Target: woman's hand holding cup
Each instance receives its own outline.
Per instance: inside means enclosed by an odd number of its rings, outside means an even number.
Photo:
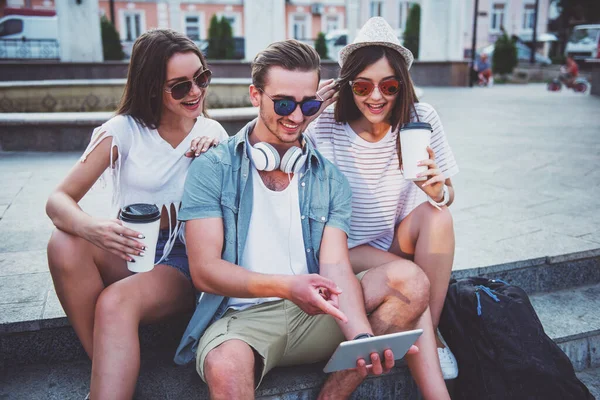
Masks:
[[[427,177],[427,181],[414,181],[429,197],[438,202],[442,200],[444,195],[443,192],[443,187],[445,179],[440,170],[435,162],[435,153],[428,145],[427,150],[429,159],[419,161],[418,166],[428,166],[427,171],[417,174],[417,177]]]
[[[132,238],[142,239],[145,237],[141,233],[123,226],[121,221],[117,219],[94,219],[92,225],[87,228],[84,237],[93,244],[114,254],[126,261],[132,262],[132,255],[140,256],[144,256],[145,247],[142,243]]]

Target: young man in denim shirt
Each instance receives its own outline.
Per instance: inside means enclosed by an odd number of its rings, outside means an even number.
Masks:
[[[293,40],[273,43],[256,57],[252,66],[251,102],[259,108],[259,116],[233,137],[194,161],[189,170],[179,219],[186,222],[185,234],[191,274],[195,287],[201,294],[197,308],[178,349],[175,361],[181,364],[195,359],[197,372],[208,385],[212,399],[250,399],[264,376],[274,366],[303,364],[326,360],[341,341],[413,328],[428,305],[428,281],[418,267],[395,271],[382,265],[356,277],[350,265],[347,246],[351,206],[351,192],[346,178],[309,143],[303,140],[302,133],[312,118],[324,106],[317,93],[319,78],[319,57],[313,48]],[[382,374],[394,366],[394,354],[388,349],[383,360],[374,352],[369,360],[358,360],[357,368],[332,374],[321,391],[321,397],[347,397],[369,373]]]

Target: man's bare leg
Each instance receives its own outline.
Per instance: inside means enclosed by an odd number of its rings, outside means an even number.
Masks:
[[[388,263],[368,270],[361,282],[366,308],[373,331],[377,335],[423,327],[424,333],[416,343],[420,350],[418,354],[407,356],[407,363],[425,399],[450,399],[441,374],[428,306],[429,298],[429,282],[421,269],[411,262],[385,252],[375,250],[372,261],[377,261],[377,253]],[[320,394],[319,399],[344,399],[349,397],[364,379],[355,369],[333,373],[329,376]],[[394,261],[388,261],[396,257]]]
[[[231,399],[250,400],[254,399],[255,393],[255,358],[254,353],[251,347],[243,341],[234,339],[226,341],[219,346],[210,351],[207,355],[204,362],[204,375],[209,388],[210,396],[211,400],[229,400]]]

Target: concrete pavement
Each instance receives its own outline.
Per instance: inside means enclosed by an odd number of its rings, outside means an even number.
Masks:
[[[600,98],[568,92],[552,93],[546,91],[544,84],[530,85],[498,85],[492,88],[427,88],[422,99],[435,107],[440,115],[461,171],[453,180],[457,195],[451,210],[455,220],[456,242],[455,270],[513,262],[527,259],[600,249],[600,215],[597,211],[600,193]],[[47,320],[64,316],[53,289],[46,263],[45,247],[53,226],[43,212],[47,196],[77,160],[80,154],[66,153],[6,153],[0,153],[0,299],[0,333],[7,332],[16,321],[21,329],[38,327]],[[111,196],[107,189],[99,188],[90,192],[81,202],[83,209],[94,215],[107,216]]]

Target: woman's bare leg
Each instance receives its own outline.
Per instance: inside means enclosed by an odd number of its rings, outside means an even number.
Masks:
[[[140,323],[151,323],[181,312],[192,311],[194,304],[194,291],[191,282],[179,271],[172,267],[158,264],[152,271],[137,274],[114,283],[100,294],[96,307],[94,333],[94,350],[92,362],[91,399],[131,399],[134,393],[140,366],[140,346],[138,332]]]
[[[434,330],[437,328],[443,307],[453,264],[455,245],[454,229],[451,214],[447,207],[438,210],[428,203],[423,203],[414,210],[398,225],[392,245],[388,251],[401,257],[413,260],[426,274],[430,282],[431,287],[430,298],[430,307]]]
[[[94,316],[97,299],[106,285],[131,275],[127,269],[125,261],[95,246],[86,240],[59,230],[55,230],[49,242],[47,251],[49,267],[58,298],[67,316],[86,352],[91,360],[93,352],[93,340]]]

